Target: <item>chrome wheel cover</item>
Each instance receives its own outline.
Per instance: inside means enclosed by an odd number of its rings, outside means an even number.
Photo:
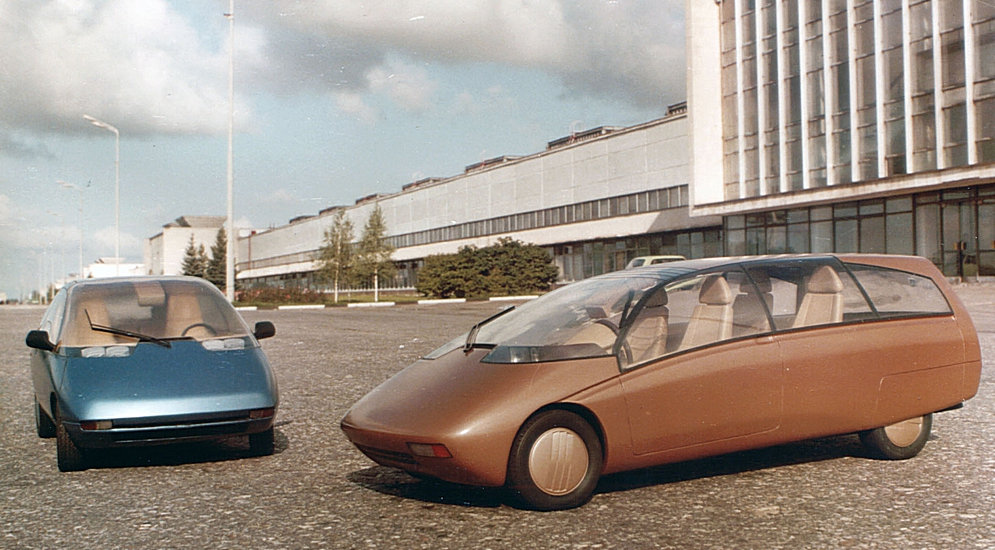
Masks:
[[[884,428],[885,433],[888,439],[895,445],[899,447],[906,447],[914,443],[921,433],[923,428],[924,420],[922,416],[893,424]]]
[[[572,430],[560,426],[549,430],[540,435],[532,446],[529,455],[528,466],[531,479],[540,490],[550,495],[559,496],[568,494],[578,488],[586,477],[589,465],[589,457],[587,447],[582,437]]]

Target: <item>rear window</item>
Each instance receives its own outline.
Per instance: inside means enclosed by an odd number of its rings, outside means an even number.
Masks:
[[[930,278],[905,272],[863,265],[846,264],[867,294],[880,317],[894,317],[952,313],[952,309],[942,292]]]

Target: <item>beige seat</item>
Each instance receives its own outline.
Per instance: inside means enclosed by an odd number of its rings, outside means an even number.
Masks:
[[[74,347],[108,346],[120,343],[120,339],[112,334],[91,329],[90,324],[104,326],[111,326],[108,310],[104,301],[98,297],[90,297],[79,301],[73,307],[73,319],[62,336],[63,345]]]
[[[198,298],[195,294],[179,293],[170,293],[166,306],[166,337],[188,336],[196,339],[207,338],[214,336],[212,332],[200,324],[204,322]]]
[[[732,305],[734,298],[727,282],[721,275],[715,274],[707,277],[701,287],[699,294],[699,303],[694,309],[681,342],[680,349],[687,349],[730,338],[732,331]]]
[[[807,282],[806,291],[792,326],[794,328],[833,323],[838,323],[842,321],[843,298],[842,294],[843,286],[841,279],[832,267],[825,265],[815,270]]]
[[[637,363],[662,356],[666,351],[669,311],[667,307],[668,299],[666,291],[661,288],[652,295],[633,323],[627,334],[627,341],[632,352],[632,362]]]

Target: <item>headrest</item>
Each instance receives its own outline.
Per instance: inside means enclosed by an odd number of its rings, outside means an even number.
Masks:
[[[772,292],[772,285],[769,276],[765,272],[759,271],[752,271],[749,273],[759,292],[764,293],[768,293]],[[741,285],[741,291],[752,292],[754,285],[746,284]]]
[[[833,294],[842,292],[843,286],[841,279],[833,268],[827,265],[825,265],[816,269],[810,277],[807,284],[807,292],[823,294]]]
[[[155,307],[162,306],[165,302],[165,295],[164,290],[159,282],[155,281],[142,281],[140,282],[135,282],[134,286],[137,296],[138,305],[145,307]]]
[[[660,288],[650,296],[647,302],[645,303],[644,308],[652,308],[664,306],[668,304],[668,296],[666,290],[662,288]]]
[[[727,282],[721,275],[714,274],[707,277],[701,287],[699,295],[699,303],[709,305],[726,305],[731,304],[734,298]]]

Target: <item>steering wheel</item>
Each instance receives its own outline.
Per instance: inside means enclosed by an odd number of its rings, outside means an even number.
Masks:
[[[211,336],[217,336],[217,330],[213,327],[205,323],[201,322],[187,326],[182,332],[180,336],[187,336],[188,331],[197,327],[201,327],[209,331]]]
[[[619,327],[612,321],[606,318],[595,319],[595,323],[602,325],[610,329],[617,338],[620,333]],[[633,355],[629,343],[623,339],[622,344],[622,350],[627,364],[632,362]]]

